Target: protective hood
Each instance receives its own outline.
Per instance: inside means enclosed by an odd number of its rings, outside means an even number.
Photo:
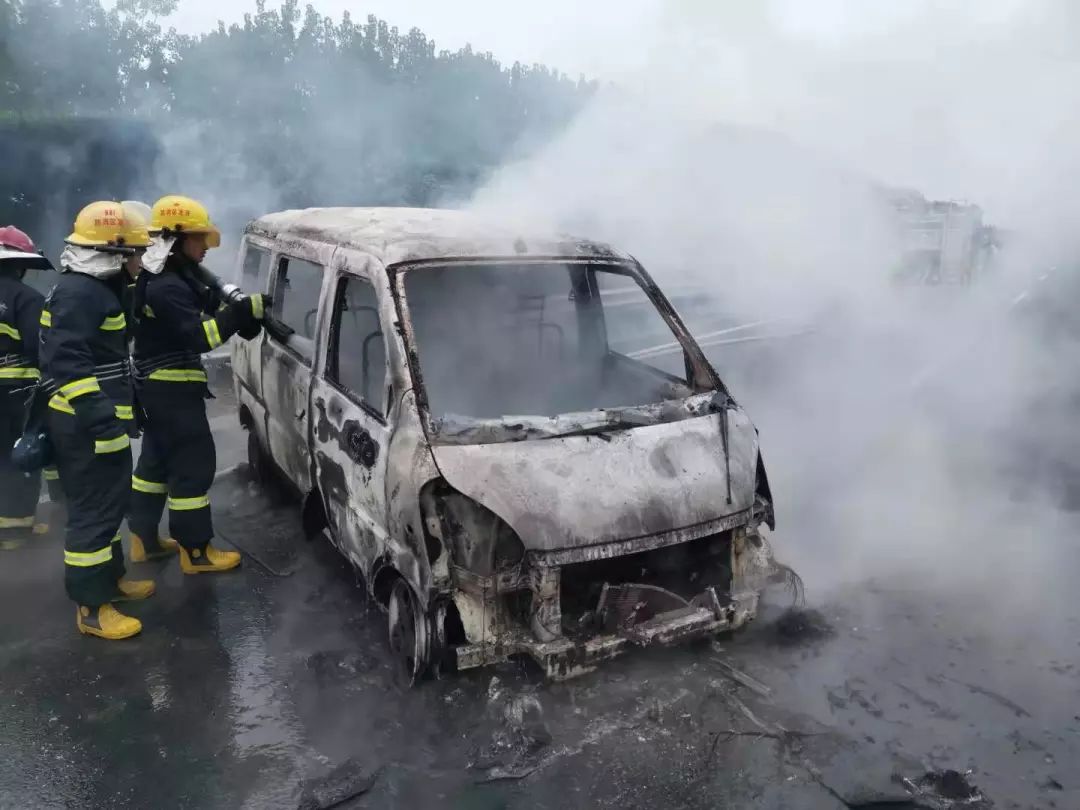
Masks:
[[[13,262],[18,262],[18,266],[28,269],[32,269],[49,270],[53,269],[51,262],[45,257],[39,254],[17,250],[4,246],[0,246],[0,263]]]
[[[174,236],[166,237],[160,235],[152,237],[151,245],[147,250],[142,259],[142,267],[148,272],[156,275],[161,273],[168,257],[176,240]]]
[[[79,273],[100,279],[106,279],[119,273],[123,266],[124,256],[117,253],[113,253],[72,245],[67,245],[60,258],[61,267],[71,272]]]

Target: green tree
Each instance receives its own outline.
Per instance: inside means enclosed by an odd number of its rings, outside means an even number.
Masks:
[[[243,219],[272,208],[336,204],[430,204],[467,193],[500,163],[547,139],[579,110],[594,88],[543,66],[503,66],[487,52],[441,50],[416,27],[403,33],[371,15],[359,24],[346,12],[337,22],[293,0],[272,8],[260,0],[241,22],[191,37],[162,26],[178,0],[121,0],[109,11],[97,0],[0,0],[0,108],[6,118],[70,120],[88,117],[142,121],[158,142],[158,160],[130,184],[150,196],[167,187],[206,197],[229,218]]]

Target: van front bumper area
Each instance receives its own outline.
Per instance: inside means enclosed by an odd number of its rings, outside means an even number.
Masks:
[[[760,533],[757,516],[746,511],[680,531],[602,545],[545,552],[528,552],[518,564],[487,577],[451,565],[452,598],[465,636],[446,646],[441,646],[458,670],[500,662],[512,656],[529,655],[552,680],[568,679],[593,669],[596,665],[636,648],[671,645],[736,631],[756,617],[760,593],[776,571],[769,546]]]
[[[501,662],[512,656],[529,655],[552,680],[566,680],[591,671],[603,662],[636,648],[673,645],[737,630],[757,616],[758,592],[748,591],[731,597],[729,602],[721,604],[713,588],[708,588],[683,607],[674,607],[637,622],[623,615],[609,616],[602,632],[585,638],[560,637],[546,642],[537,640],[531,632],[519,629],[507,631],[494,643],[467,644],[454,647],[457,669],[466,669]],[[607,612],[603,600],[624,602],[616,611],[624,615],[628,599],[638,599],[641,594],[634,590],[649,586],[605,586],[597,612],[602,618]]]

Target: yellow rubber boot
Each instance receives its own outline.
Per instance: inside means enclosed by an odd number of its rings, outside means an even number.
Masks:
[[[134,562],[144,562],[168,557],[176,553],[179,547],[177,542],[171,538],[162,538],[159,542],[159,549],[147,551],[146,545],[138,534],[130,533],[130,559]]]
[[[154,594],[156,589],[155,584],[152,580],[130,580],[123,576],[117,583],[118,596],[113,598],[112,602],[135,601],[145,599]]]
[[[79,632],[85,635],[91,635],[110,640],[117,640],[131,637],[141,632],[142,624],[138,619],[122,614],[111,605],[107,603],[97,608],[82,606],[77,607],[77,625]]]
[[[229,570],[239,566],[241,559],[240,553],[220,550],[208,545],[202,550],[197,549],[191,550],[181,547],[180,552],[181,568],[185,574],[195,574],[205,572],[219,572]]]

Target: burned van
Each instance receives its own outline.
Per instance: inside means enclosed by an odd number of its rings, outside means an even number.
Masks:
[[[569,677],[636,646],[664,644],[735,630],[752,619],[771,563],[762,527],[773,527],[773,505],[754,426],[726,388],[668,301],[636,260],[602,243],[531,234],[451,210],[338,208],[289,211],[264,216],[247,227],[238,264],[241,286],[273,296],[269,327],[260,338],[233,346],[233,364],[241,421],[249,432],[250,462],[259,475],[279,475],[301,494],[306,531],[326,534],[361,573],[372,596],[388,613],[390,647],[410,682],[433,669],[474,667],[525,654],[554,678]]]

